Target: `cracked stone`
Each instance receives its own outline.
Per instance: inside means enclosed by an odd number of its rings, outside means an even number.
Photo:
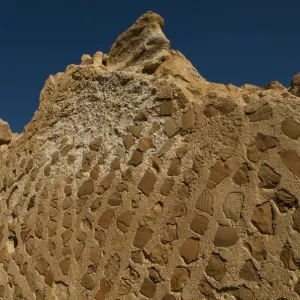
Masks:
[[[117,218],[117,226],[121,231],[125,233],[128,232],[130,224],[132,220],[133,216],[131,212],[132,211],[127,211],[123,213]]]
[[[213,166],[211,167],[210,171],[210,175],[207,183],[207,187],[210,189],[212,189],[227,177],[229,176],[231,171],[225,165],[220,162],[218,162]]]

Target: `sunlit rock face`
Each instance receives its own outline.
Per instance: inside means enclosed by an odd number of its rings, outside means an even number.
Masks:
[[[0,120],[0,299],[88,299],[107,300],[147,299],[170,300],[214,299],[297,299],[300,295],[300,207],[300,118],[299,75],[295,76],[289,89],[274,81],[262,88],[247,84],[241,87],[211,83],[205,80],[181,53],[170,49],[170,43],[162,32],[164,21],[158,14],[147,12],[116,40],[108,55],[98,52],[93,55],[84,54],[80,65],[70,65],[64,72],[49,76],[41,93],[39,108],[20,136],[12,134],[7,123]]]

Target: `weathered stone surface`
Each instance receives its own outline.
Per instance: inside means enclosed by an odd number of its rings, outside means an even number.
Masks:
[[[110,226],[114,217],[114,210],[110,208],[109,208],[105,210],[98,220],[98,225],[103,228],[106,229]]]
[[[230,175],[230,171],[225,165],[220,162],[218,162],[213,166],[211,167],[210,171],[210,175],[207,183],[207,187],[210,189],[212,189],[217,185],[223,180]]]
[[[299,267],[295,264],[295,260],[292,248],[289,243],[286,243],[282,250],[280,254],[280,258],[284,265],[284,266],[290,270],[297,270],[298,268]]]
[[[199,245],[199,241],[194,239],[189,239],[185,241],[180,248],[179,252],[185,263],[189,264],[197,260],[198,251]]]
[[[256,268],[251,260],[247,260],[241,269],[239,274],[241,279],[246,280],[244,281],[256,282],[260,281],[260,278]]]
[[[155,295],[156,290],[156,286],[150,279],[146,278],[145,278],[142,284],[140,291],[141,294],[149,298],[153,298]]]
[[[242,207],[243,207],[244,199],[244,195],[241,193],[233,192],[235,193],[230,193],[226,196],[225,201],[222,207],[223,209],[223,211],[227,218],[234,220],[232,221],[237,221],[240,219]]]
[[[133,166],[137,166],[143,162],[143,152],[135,150],[132,154],[132,155],[128,163],[128,164]]]
[[[166,101],[168,102],[164,102],[160,104],[160,115],[163,116],[171,116],[175,111],[175,110],[174,106],[173,101]]]
[[[295,174],[300,180],[300,158],[297,152],[293,150],[288,150],[290,151],[283,151],[279,153],[280,157],[282,161],[293,174]]]
[[[224,278],[226,271],[225,264],[224,262],[219,255],[215,254],[213,254],[208,262],[208,263],[205,270],[207,274],[215,279],[215,280],[220,281]]]
[[[95,284],[91,276],[92,275],[87,274],[85,275],[84,275],[81,281],[81,286],[89,290],[93,290],[95,288]]]
[[[182,128],[183,130],[187,130],[194,127],[196,117],[194,112],[195,111],[191,110],[182,115]]]
[[[0,119],[0,146],[4,144],[9,144],[12,139],[12,133],[8,123]]]
[[[126,150],[128,150],[133,146],[135,141],[134,142],[134,138],[132,134],[129,134],[125,136],[123,140],[124,148],[125,146]]]
[[[258,133],[256,136],[255,140],[257,144],[262,151],[265,151],[271,148],[273,148],[277,146],[278,144],[278,140],[275,138],[271,136],[262,134],[263,133]]]
[[[207,217],[200,215],[195,215],[191,223],[190,224],[190,229],[195,232],[201,235],[204,235],[208,227],[208,225],[209,221]]]
[[[278,208],[281,213],[285,213],[289,211],[291,209],[298,206],[298,202],[296,198],[292,195],[283,189],[276,192],[273,199],[276,204]]]
[[[138,226],[133,242],[133,246],[137,248],[141,249],[151,240],[153,232],[151,229],[145,226],[140,226],[139,228]]]
[[[197,287],[200,292],[204,297],[205,295],[205,299],[210,300],[215,300],[217,299],[214,294],[213,290],[210,284],[206,278],[204,277],[202,277],[198,286]]]
[[[178,176],[180,172],[180,161],[176,158],[175,158],[172,160],[167,173],[168,176]]]
[[[181,267],[177,267],[174,271],[173,275],[172,276],[170,284],[171,284],[171,291],[175,292],[179,292],[183,290],[183,289],[187,283],[190,277],[190,273],[188,269]]]
[[[292,139],[297,140],[300,136],[300,123],[299,123],[294,120],[290,118],[286,118],[281,124],[281,131],[287,136]]]
[[[37,262],[35,266],[36,270],[42,275],[45,275],[46,274],[49,267],[50,266],[48,262],[45,258],[40,258]]]
[[[274,230],[273,225],[273,210],[271,204],[268,202],[259,206],[255,209],[251,218],[251,220],[253,224],[261,233],[266,234],[273,234]]]
[[[257,233],[252,234],[249,239],[249,242],[246,243],[246,245],[249,249],[251,253],[252,256],[258,261],[262,261],[266,258],[267,254],[267,252],[264,245],[262,237],[260,233],[256,232]]]
[[[156,180],[156,176],[152,171],[148,170],[145,173],[138,186],[139,190],[140,190],[147,196],[149,196],[151,193],[154,187]]]
[[[112,46],[108,55],[108,60],[107,65],[109,69],[116,70],[124,70],[142,72],[152,74],[162,62],[166,60],[170,56],[168,52],[170,43],[163,33],[162,30],[164,23],[163,19],[159,15],[152,12],[147,12],[137,20],[135,24],[117,38],[116,42]]]
[[[255,297],[252,291],[245,287],[241,287],[237,289],[233,291],[232,290],[232,295],[238,300],[254,300],[255,298]]]
[[[77,196],[80,197],[88,195],[94,192],[94,185],[93,180],[89,179],[90,180],[85,181],[81,186],[78,191],[78,192]]]
[[[146,151],[153,146],[153,143],[151,138],[140,138],[140,140],[139,140],[137,148],[142,152],[145,152]]]
[[[169,178],[167,178],[162,185],[160,191],[161,194],[165,196],[168,196],[174,184],[174,180]]]
[[[247,148],[247,156],[249,160],[253,162],[257,162],[259,161],[261,157],[261,153],[255,144],[252,145]]]
[[[184,204],[179,203],[175,203],[172,208],[172,215],[175,217],[183,217],[186,213],[186,208]]]
[[[114,254],[109,260],[104,269],[104,273],[107,279],[110,280],[114,279],[117,275],[119,273],[121,260],[119,255],[118,254]]]
[[[260,186],[267,189],[275,188],[274,187],[279,184],[281,177],[281,175],[277,173],[269,166],[265,164],[263,165],[262,165],[259,171],[259,174],[258,174],[261,181]]]
[[[300,208],[298,207],[294,213],[293,216],[293,229],[300,233]]]
[[[300,96],[300,73],[297,73],[293,78],[291,82],[291,83],[290,87],[289,92],[298,97]]]
[[[268,120],[272,118],[272,109],[270,105],[268,104],[267,104],[263,106],[256,111],[248,115],[248,117],[251,122],[255,122]]]
[[[165,121],[164,126],[164,131],[165,133],[169,138],[173,136],[178,133],[180,129],[179,128],[176,124],[174,120],[175,119],[169,118],[168,117]]]
[[[248,178],[248,172],[250,171],[248,166],[246,165],[248,164],[243,164],[240,168],[235,174],[233,177],[233,180],[236,184],[241,186],[242,185],[248,183],[249,179]]]
[[[197,200],[195,207],[200,210],[209,214],[212,214],[213,210],[213,199],[211,193],[208,191],[210,190],[205,189],[201,194],[199,198]]]
[[[214,240],[214,245],[217,247],[229,247],[234,245],[238,240],[238,235],[237,231],[234,227],[226,226],[219,226],[216,232]]]
[[[152,282],[156,284],[161,282],[163,280],[158,270],[154,268],[150,268],[149,270],[148,268],[149,274],[149,278],[150,278]]]

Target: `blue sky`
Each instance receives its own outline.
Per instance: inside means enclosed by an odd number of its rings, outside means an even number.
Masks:
[[[300,71],[300,28],[299,23],[300,1],[242,1],[198,1],[194,0],[174,1],[135,1],[54,0],[48,1],[0,0],[0,117],[8,122],[14,132],[20,132],[31,119],[38,106],[39,93],[49,75],[64,70],[66,66],[73,63],[78,64],[83,53],[107,52],[117,36],[127,29],[138,17],[148,10],[158,12],[165,20],[165,33],[171,42],[171,47],[181,51],[195,66],[202,75],[210,81],[222,83],[232,83],[239,86],[248,83],[263,86],[275,79],[288,87],[293,76]]]

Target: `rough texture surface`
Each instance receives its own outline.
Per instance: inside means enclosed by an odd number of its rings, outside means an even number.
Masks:
[[[289,90],[274,81],[264,88],[248,85],[240,87],[210,83],[204,80],[180,52],[169,50],[169,42],[162,33],[163,21],[157,14],[147,13],[118,38],[107,56],[98,51],[94,56],[84,55],[81,64],[68,66],[65,72],[50,76],[41,92],[39,108],[21,135],[11,135],[7,122],[0,122],[0,274],[0,299],[95,299],[100,300],[155,299],[162,300],[227,299],[299,299],[300,295],[300,149],[300,120],[299,75],[295,76]]]

